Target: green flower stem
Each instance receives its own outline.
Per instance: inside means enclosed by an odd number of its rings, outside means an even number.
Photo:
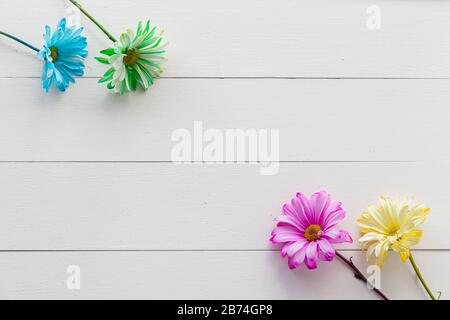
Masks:
[[[18,42],[35,51],[37,52],[41,51],[39,49],[28,43],[12,35],[2,31],[0,31],[0,34]]]
[[[409,259],[417,275],[423,286],[432,300],[437,300],[437,299],[433,294],[429,288],[421,274],[421,273],[412,255],[412,253],[410,253]]]
[[[73,0],[68,0],[74,5],[85,15],[96,25],[97,25],[108,38],[115,43],[117,42],[117,39],[101,25],[98,21],[83,8],[77,1]]]

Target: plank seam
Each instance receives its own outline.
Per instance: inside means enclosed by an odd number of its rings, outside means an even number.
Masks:
[[[174,162],[170,160],[60,160],[4,160],[0,160],[0,164],[50,164],[54,163],[56,164],[60,163],[79,164],[102,164],[106,163],[119,164],[147,163],[166,164],[173,164]],[[279,163],[411,163],[415,164],[424,163],[423,161],[390,160],[281,160],[279,161],[241,161],[237,162],[221,161],[220,164],[234,164],[238,165],[243,164],[256,164]],[[214,161],[195,161],[187,163],[182,164],[218,164]]]
[[[175,76],[171,77],[161,77],[158,79],[165,80],[450,80],[450,77],[327,77],[287,76],[218,76],[203,76],[199,77],[191,76],[180,76],[178,77]],[[7,76],[0,76],[0,80],[3,79],[40,79],[40,76],[25,76],[21,77]],[[83,77],[76,77],[77,80],[90,79],[100,79],[100,76],[87,76]]]
[[[32,249],[28,250],[24,249],[25,250],[0,250],[0,254],[3,253],[67,253],[100,252],[98,253],[107,252],[279,252],[279,249]],[[450,252],[450,249],[432,249],[429,248],[425,249],[411,249],[412,252]],[[362,252],[362,249],[339,249],[336,251],[343,252]]]

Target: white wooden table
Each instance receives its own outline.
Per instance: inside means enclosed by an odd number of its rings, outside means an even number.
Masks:
[[[280,213],[281,205],[299,191],[310,193],[325,188],[342,201],[349,215],[343,224],[356,239],[359,233],[354,219],[381,195],[393,197],[411,196],[433,208],[424,226],[425,235],[413,254],[433,290],[442,290],[444,299],[450,297],[450,278],[447,273],[450,262],[450,125],[450,1],[341,0],[132,0],[79,1],[116,35],[146,18],[165,28],[170,45],[165,74],[146,95],[140,92],[122,97],[114,95],[96,82],[106,68],[93,60],[96,53],[111,43],[89,20],[82,19],[90,49],[85,76],[64,94],[42,92],[39,76],[42,66],[33,53],[2,37],[0,43],[0,299],[54,298],[69,299],[131,298],[146,299],[284,299],[376,299],[339,261],[320,264],[317,271],[290,271],[278,251],[268,240],[274,217]],[[209,128],[278,128],[280,132],[280,167],[278,175],[261,176],[257,164],[223,165],[176,165],[171,162],[171,133],[178,128],[191,129],[197,119]],[[0,3],[0,28],[39,45],[45,23],[54,26],[67,9],[66,0],[17,0]],[[409,266],[392,254],[382,273],[382,290],[392,298],[427,299]],[[75,265],[81,269],[81,290],[67,288],[67,267]],[[376,4],[381,11],[381,29],[368,29],[368,6]],[[357,242],[339,248],[361,266],[366,264]]]

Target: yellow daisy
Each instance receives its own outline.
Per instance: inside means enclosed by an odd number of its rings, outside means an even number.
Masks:
[[[411,207],[408,202],[399,200],[393,201],[387,198],[380,197],[380,207],[369,206],[368,211],[363,213],[361,218],[357,221],[361,229],[362,236],[359,240],[363,245],[363,249],[367,249],[367,261],[372,256],[376,256],[376,264],[381,267],[385,262],[390,248],[398,253],[404,263],[410,256],[410,247],[418,243],[422,236],[423,231],[416,228],[424,222],[430,210],[422,204],[418,204]]]
[[[367,249],[367,260],[375,255],[377,265],[381,267],[385,262],[388,255],[389,249],[391,249],[398,253],[403,262],[409,259],[413,268],[422,284],[432,300],[438,300],[440,296],[436,298],[425,281],[410,251],[410,247],[417,244],[420,240],[422,236],[422,230],[417,229],[425,220],[430,210],[425,205],[421,204],[410,206],[408,201],[397,200],[392,202],[389,198],[380,197],[380,207],[369,206],[368,211],[363,213],[360,219],[357,220],[360,227],[362,236],[359,240],[363,245],[363,249]]]

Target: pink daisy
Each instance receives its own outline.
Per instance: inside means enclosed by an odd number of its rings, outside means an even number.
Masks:
[[[333,244],[337,243],[352,242],[353,240],[348,232],[337,228],[337,224],[341,222],[345,216],[345,211],[341,208],[342,202],[332,201],[330,193],[322,191],[313,194],[309,199],[304,195],[299,193],[287,204],[283,205],[283,214],[276,218],[277,225],[272,232],[270,240],[273,243],[280,243],[284,244],[281,250],[282,257],[288,256],[288,264],[291,269],[295,269],[304,262],[309,269],[315,269],[317,266],[317,259],[328,261],[332,261],[336,254]]]

